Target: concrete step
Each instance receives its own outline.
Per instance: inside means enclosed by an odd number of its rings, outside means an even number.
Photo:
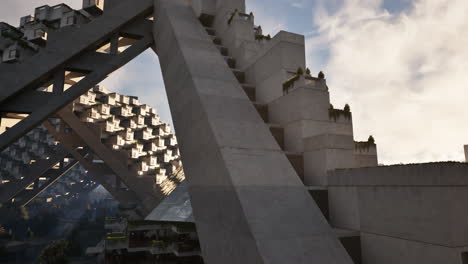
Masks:
[[[216,36],[216,32],[214,28],[209,27],[205,27],[205,28],[207,32],[210,36]]]
[[[281,148],[282,149],[284,150],[284,128],[279,125],[275,124],[268,124],[270,131],[277,142]]]
[[[232,69],[232,71],[236,77],[240,84],[241,83],[245,83],[245,73],[242,71],[238,69]]]
[[[214,20],[214,16],[212,15],[202,13],[199,18],[199,20],[204,27],[212,27]]]
[[[333,230],[347,252],[355,264],[362,264],[361,243],[360,237],[360,233],[358,231],[350,230],[345,229],[333,228]]]
[[[254,102],[256,99],[256,90],[255,86],[247,84],[242,84],[242,87],[248,96],[250,100]]]
[[[323,187],[311,187],[313,188],[308,187],[308,191],[309,193],[315,201],[322,213],[329,222],[329,209],[328,192],[327,188]]]
[[[254,105],[260,115],[264,121],[264,122],[268,123],[269,121],[268,109],[268,105],[266,104],[255,103],[254,101]]]
[[[227,56],[225,57],[224,58],[230,68],[233,69],[236,67],[236,60],[234,58]]]
[[[228,49],[225,47],[220,45],[216,45],[216,46],[219,50],[222,55],[224,56],[228,56]]]
[[[218,45],[222,45],[221,39],[219,37],[215,36],[211,36],[214,44]]]
[[[286,155],[291,164],[296,171],[301,180],[304,181],[304,163],[303,154],[301,153],[295,153],[285,152]]]

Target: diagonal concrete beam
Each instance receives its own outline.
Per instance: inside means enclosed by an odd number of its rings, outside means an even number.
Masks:
[[[54,152],[55,154],[47,159],[42,159],[31,165],[29,167],[23,178],[23,179],[11,182],[4,185],[0,191],[0,203],[5,203],[9,201],[35,181],[51,170],[51,168],[64,159],[68,154],[66,150],[58,145]]]
[[[266,263],[270,264],[303,263],[351,264],[352,262],[303,184],[240,85],[201,24],[195,16],[189,1],[181,0],[157,0],[154,14],[157,19],[154,26],[155,46],[160,59],[162,71],[187,178],[197,229],[206,263]]]
[[[111,180],[105,175],[113,175],[111,170],[104,164],[95,164],[91,161],[87,159],[79,153],[73,143],[83,141],[72,138],[72,136],[62,134],[56,131],[54,126],[53,126],[48,122],[44,122],[43,126],[47,128],[49,132],[68,152],[71,155],[88,171],[88,175],[101,185],[120,203],[125,205],[132,204],[137,204],[141,203],[136,195],[133,191],[129,190],[125,191],[117,188],[113,184]],[[143,216],[147,215],[149,212],[142,211],[141,214]],[[75,134],[73,137],[77,137]]]
[[[153,0],[127,0],[105,13],[100,17],[93,20],[89,23],[76,28],[71,28],[65,31],[62,31],[49,41],[43,51],[36,55],[28,59],[25,63],[9,65],[0,64],[0,73],[0,103],[4,101],[24,89],[30,88],[34,88],[34,85],[48,77],[57,69],[70,59],[79,55],[83,51],[108,39],[120,29],[129,23],[139,18],[143,18],[152,13]],[[14,75],[21,74],[21,78],[11,78],[12,74]]]
[[[58,180],[74,167],[78,164],[78,160],[72,160],[68,165],[63,168],[56,170],[52,171],[51,173],[47,175],[48,177],[48,181],[38,188],[33,188],[35,189],[29,192],[27,192],[26,196],[21,197],[21,206],[25,206],[31,202],[38,196],[51,186]]]
[[[157,186],[153,177],[145,176],[139,176],[129,170],[126,157],[116,151],[110,149],[101,142],[101,138],[96,135],[87,125],[79,120],[70,109],[66,108],[59,111],[58,115],[81,139],[112,171],[116,175],[121,179],[124,184],[134,191],[140,201],[146,212],[150,212],[161,200],[164,196],[159,187]]]
[[[142,39],[119,55],[112,56],[112,58],[106,61],[105,64],[99,64],[102,66],[89,74],[86,77],[63,93],[57,96],[49,97],[49,101],[41,101],[41,104],[34,103],[38,108],[31,109],[32,113],[26,118],[2,134],[0,136],[0,152],[7,147],[13,142],[40,124],[46,119],[70,103],[106,78],[110,74],[124,65],[143,52],[153,44],[153,40],[152,36],[147,36]],[[15,97],[10,100],[15,101]],[[6,104],[11,104],[8,102],[3,102]],[[95,63],[103,63],[98,61]]]

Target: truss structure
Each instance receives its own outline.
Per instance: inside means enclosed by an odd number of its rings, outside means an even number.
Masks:
[[[154,49],[159,58],[184,164],[184,171],[179,167],[173,169],[172,177],[175,184],[186,175],[189,183],[189,191],[204,258],[207,263],[353,263],[303,183],[310,180],[304,173],[304,155],[300,152],[287,150],[289,142],[282,126],[272,122],[271,97],[256,78],[270,67],[282,68],[270,85],[276,85],[291,77],[291,67],[305,66],[304,57],[290,63],[285,56],[282,61],[273,56],[268,64],[264,50],[273,50],[278,43],[300,43],[301,37],[283,32],[273,39],[261,34],[261,29],[253,26],[253,14],[245,14],[245,2],[241,0],[127,0],[108,5],[103,13],[101,2],[85,0],[84,10],[70,14],[63,12],[59,22],[54,17],[60,8],[42,7],[36,10],[35,19],[26,17],[22,19],[23,32],[12,31],[8,35],[30,50],[25,58],[8,49],[7,63],[0,64],[0,112],[18,116],[20,121],[0,135],[0,150],[3,150],[37,126],[43,124],[59,143],[54,155],[34,164],[24,178],[2,192],[0,198],[9,200],[46,173],[51,184],[70,167],[79,162],[91,175],[120,201],[133,209],[140,217],[145,215],[163,199],[168,184],[158,184],[157,178],[141,175],[130,168],[128,156],[106,144],[106,126],[113,121],[106,120],[103,127],[81,119],[73,102],[87,93],[111,74],[150,47]],[[324,79],[301,76],[293,72],[293,81],[300,80],[303,85],[328,95]],[[60,119],[59,129],[48,122],[51,117]],[[61,163],[65,157],[74,161],[66,165]],[[58,22],[57,29],[51,30],[47,26]],[[49,171],[57,162],[61,164],[57,170]],[[282,89],[278,99],[289,91]]]

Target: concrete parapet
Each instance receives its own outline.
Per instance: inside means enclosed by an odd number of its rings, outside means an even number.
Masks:
[[[259,50],[256,55],[249,58],[242,67],[246,71],[247,82],[256,85],[257,101],[264,103],[268,103],[282,96],[283,94],[283,89],[282,85],[290,76],[289,72],[294,72],[299,68],[305,69],[305,43],[304,36],[292,33],[281,31]]]
[[[323,89],[321,84],[317,85],[307,84],[309,85],[299,86],[283,96],[273,101],[269,104],[269,116],[272,123],[280,124],[284,127],[285,135],[285,148],[287,151],[304,152],[304,139],[315,136],[325,134],[347,135],[353,136],[352,119],[341,117],[334,119],[330,119],[329,112],[330,101],[328,91]]]
[[[404,165],[383,167],[335,170],[329,173],[329,187],[330,219],[333,226],[361,231],[363,235],[363,259],[370,261],[365,263],[419,263],[424,261],[413,259],[418,255],[425,259],[425,254],[430,254],[431,248],[441,251],[447,259],[454,259],[449,254],[459,254],[462,249],[468,247],[468,215],[464,208],[468,201],[468,164],[462,163],[434,163],[432,164]],[[440,261],[444,258],[435,258],[439,261],[430,261],[430,263],[444,263]],[[396,257],[395,252],[406,252]],[[394,253],[392,257],[382,251]],[[371,246],[364,241],[372,241]],[[445,263],[462,263],[449,261]],[[395,261],[389,262],[388,257]],[[406,246],[412,247],[410,251]]]
[[[354,168],[373,167],[377,167],[378,165],[377,151],[377,147],[375,143],[365,142],[355,142],[354,156],[355,160],[355,164]]]

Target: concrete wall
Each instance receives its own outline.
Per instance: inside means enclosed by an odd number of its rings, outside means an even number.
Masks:
[[[468,247],[468,214],[465,207],[468,202],[468,164],[460,163],[436,163],[428,164],[356,169],[337,170],[329,173],[329,191],[330,221],[332,225],[336,227],[361,231],[364,263],[461,263],[459,258],[462,249]]]
[[[364,148],[360,147],[359,148],[359,144],[356,144],[354,152],[354,157],[355,161],[354,168],[373,167],[374,167],[378,166],[377,149],[376,145],[368,145],[370,146]]]
[[[462,253],[462,249],[449,247],[397,238],[366,233],[361,233],[361,240],[363,264],[417,264],[421,263],[428,264],[464,264],[461,257]]]
[[[354,147],[354,142],[352,136],[329,134],[324,134],[315,136],[304,139],[304,176],[304,183],[308,186],[328,186],[328,176],[327,171],[338,168],[352,168],[354,165],[353,155]]]
[[[305,43],[304,36],[292,33],[281,31],[271,40],[261,48],[255,57],[254,57],[243,67],[246,73],[247,81],[256,86],[256,94],[258,102],[269,103],[283,95],[283,89],[282,84],[292,76],[289,72],[296,72],[299,67],[305,70]]]

